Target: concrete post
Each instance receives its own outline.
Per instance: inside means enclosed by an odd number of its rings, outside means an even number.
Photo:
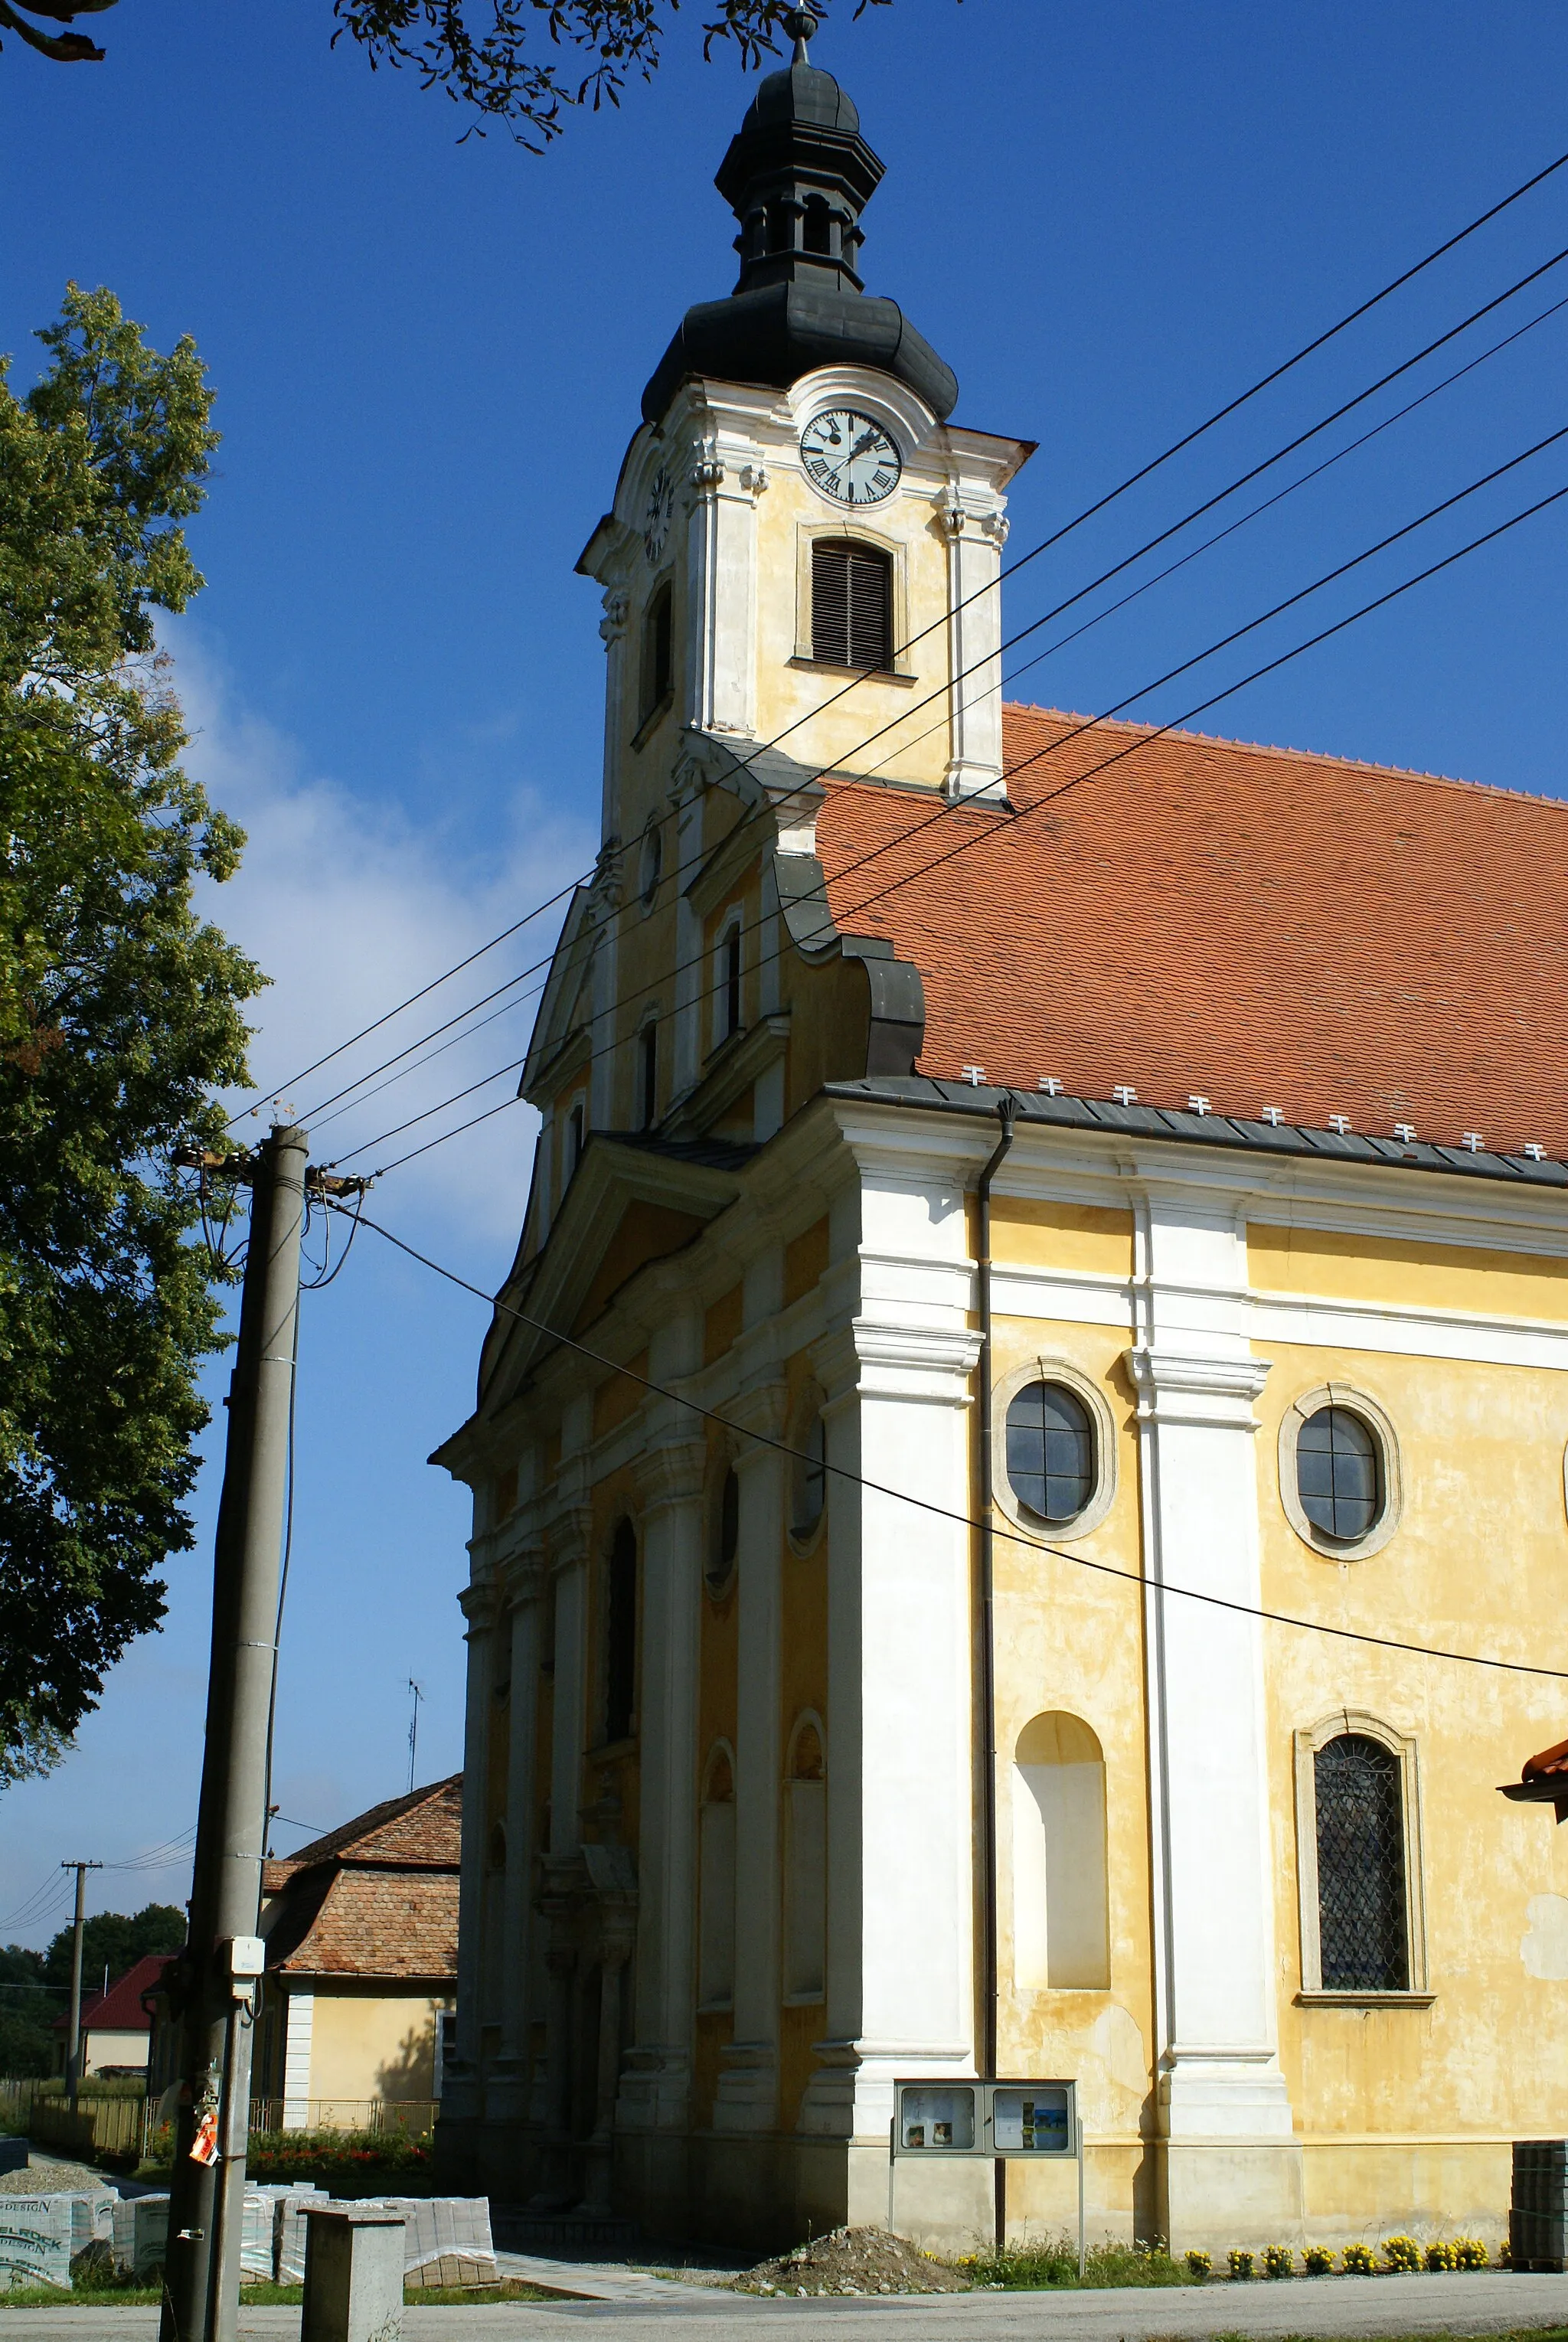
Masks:
[[[384,2208],[336,2206],[305,2207],[306,2238],[301,2342],[399,2342],[403,2328],[405,2220],[403,2215]]]

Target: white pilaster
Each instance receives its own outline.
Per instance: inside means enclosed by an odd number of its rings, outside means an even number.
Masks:
[[[735,1949],[733,2042],[724,2053],[713,2113],[715,2129],[766,2132],[777,2119],[780,1967],[779,1835],[781,1751],[780,1683],[782,1633],[781,1545],[788,1497],[788,1461],[776,1449],[746,1442],[734,1459],[739,1488],[735,1860]],[[730,1420],[775,1440],[786,1436],[787,1388],[781,1380],[768,1379],[748,1388],[724,1408]],[[748,1317],[757,1296],[748,1291]]]
[[[623,586],[608,589],[603,596],[604,616],[599,630],[606,650],[606,669],[601,836],[603,844],[620,832],[619,776],[626,661],[626,632],[630,596]]]
[[[800,2117],[803,2130],[885,2142],[895,2074],[974,2071],[974,1842],[968,1417],[978,1338],[966,1325],[967,1252],[962,1188],[951,1181],[863,1169],[859,1307],[850,1323],[824,1337],[814,1354],[829,1399],[829,1459],[872,1486],[829,1474],[829,1903],[825,2037]]]
[[[543,2012],[528,2007],[534,1857],[535,1745],[540,1652],[540,1564],[535,1556],[514,1561],[508,1572],[511,1594],[509,1741],[507,1767],[506,1848],[502,1946],[501,2056],[486,2082],[486,2112],[498,2119],[524,2119],[528,2112],[528,2021]]]
[[[949,798],[977,796],[1005,797],[1002,735],[1001,561],[1008,526],[994,498],[964,493],[954,481],[940,512],[948,544],[950,751],[944,788]]]
[[[688,1417],[642,1458],[644,1551],[642,1658],[639,1707],[640,1771],[634,2046],[621,2087],[619,2123],[625,2128],[681,2129],[688,2120],[694,2007],[694,1907],[699,1616],[705,1442],[689,1437]],[[655,1379],[666,1382],[700,1361],[700,1323],[684,1320],[660,1336],[650,1365]]]
[[[759,451],[714,429],[694,443],[688,482],[691,505],[688,530],[687,645],[685,723],[699,730],[750,737],[754,736],[757,580],[756,503],[768,484]]]
[[[286,1996],[283,2083],[283,2127],[286,2131],[309,2128],[315,1995],[309,1992],[290,1991]]]
[[[571,1854],[581,1843],[580,1816],[584,1725],[586,1642],[586,1558],[580,1546],[573,1546],[556,1566],[551,1755],[550,1852],[554,1855]]]
[[[443,2107],[445,2117],[460,2119],[480,2113],[480,2001],[484,1887],[484,1804],[489,1717],[494,1596],[489,1586],[471,1586],[460,1598],[466,1621],[467,1668],[463,1785],[455,2049],[444,2070]]]
[[[1126,1358],[1138,1395],[1145,1557],[1160,2117],[1167,2146],[1170,2237],[1203,2243],[1211,2217],[1276,2219],[1284,2236],[1300,2215],[1300,2153],[1276,2047],[1273,1903],[1261,1621],[1168,1591],[1177,1586],[1255,1608],[1261,1601],[1253,1406],[1270,1368],[1253,1356],[1245,1330],[1244,1230],[1235,1197],[1148,1187],[1138,1207],[1137,1340]],[[1247,2180],[1239,2184],[1234,2154],[1241,2147]]]

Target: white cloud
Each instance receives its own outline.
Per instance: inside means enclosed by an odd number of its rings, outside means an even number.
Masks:
[[[313,1131],[313,1159],[325,1163],[402,1124],[524,1053],[543,975],[517,986],[517,1006],[414,1069],[329,1122],[328,1096],[548,953],[561,914],[551,912],[304,1083],[294,1078],[307,1066],[562,887],[591,862],[596,842],[582,821],[545,816],[535,795],[520,784],[483,856],[307,768],[300,746],[236,698],[230,677],[199,630],[183,626],[171,632],[177,688],[194,736],[185,765],[249,836],[240,873],[224,886],[203,889],[202,908],[274,978],[248,1010],[257,1032],[251,1055],[262,1116],[239,1126],[239,1136],[265,1125],[274,1086]],[[525,1199],[537,1117],[521,1105],[399,1169],[384,1192],[404,1227],[417,1220],[434,1235],[497,1240],[515,1236]],[[514,1093],[514,1072],[345,1165],[354,1171],[375,1169]]]

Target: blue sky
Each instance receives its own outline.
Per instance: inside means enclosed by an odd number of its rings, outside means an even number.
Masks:
[[[329,1],[128,0],[98,23],[108,62],[60,70],[7,43],[0,58],[0,167],[11,224],[0,329],[22,384],[67,278],[110,285],[160,345],[189,330],[210,365],[225,444],[194,541],[209,588],[167,638],[198,737],[190,761],[252,834],[246,869],[212,908],[277,979],[258,1010],[257,1076],[305,1111],[337,1083],[285,1086],[298,1067],[561,885],[596,847],[601,667],[597,598],[573,564],[610,495],[643,384],[686,304],[729,289],[732,225],[710,182],[749,93],[727,52],[702,64],[699,0],[678,18],[664,72],[536,159],[502,137],[456,144],[462,119],[443,99],[328,45]],[[960,375],[960,420],[1040,442],[1014,493],[1010,556],[1024,551],[1563,149],[1568,15],[1552,0],[1494,8],[1133,0],[897,0],[853,22],[841,0],[815,53],[851,89],[888,175],[866,217],[870,287],[894,294]],[[298,1824],[329,1826],[405,1782],[409,1676],[424,1685],[421,1778],[460,1761],[464,1502],[423,1459],[468,1410],[484,1309],[365,1236],[343,1277],[305,1305],[295,1547],[280,1701],[279,1803]],[[1561,795],[1566,559],[1563,505],[1204,719],[1205,728]],[[1100,708],[1562,425],[1568,309],[1018,684],[1016,696]],[[200,1486],[198,1549],[172,1562],[167,1629],[132,1648],[65,1767],[0,1801],[0,1935],[43,1941],[58,1923],[65,1882],[18,1920],[63,1855],[126,1862],[195,1822],[215,1472]],[[1568,243],[1568,171],[1018,578],[1005,606],[1015,629]],[[377,1216],[487,1287],[504,1272],[525,1189],[532,1131],[522,1107],[396,1174],[376,1193]],[[1568,478],[1558,447],[1220,665],[1215,686]],[[526,1005],[421,1076],[319,1131],[318,1160],[377,1133],[522,1052]],[[1568,293],[1567,265],[1316,445],[1325,454]],[[185,1895],[179,1867],[102,1873],[94,1908]],[[536,957],[549,934],[533,926],[449,994],[454,1008]],[[1201,695],[1189,683],[1134,711],[1173,716]]]

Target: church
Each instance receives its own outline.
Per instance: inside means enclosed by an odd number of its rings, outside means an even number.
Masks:
[[[738,225],[735,289],[689,311],[651,376],[612,497],[578,564],[601,590],[605,664],[603,850],[561,933],[521,1089],[542,1117],[525,1223],[482,1352],[474,1411],[433,1459],[473,1490],[457,2007],[436,2150],[452,2185],[760,2251],[848,2221],[957,2247],[1072,2227],[1076,2161],[964,2152],[946,2123],[895,2123],[905,2084],[956,2105],[974,2078],[1074,2085],[1088,2233],[1206,2249],[1505,2233],[1512,2140],[1568,2131],[1568,1837],[1495,1790],[1565,1728],[1558,1619],[1568,1566],[1568,805],[1428,775],[1004,703],[1000,658],[1007,493],[1032,445],[962,425],[954,373],[894,301],[864,289],[862,216],[883,173],[848,95],[808,56],[802,11],[794,63],[762,81],[716,176]]]

